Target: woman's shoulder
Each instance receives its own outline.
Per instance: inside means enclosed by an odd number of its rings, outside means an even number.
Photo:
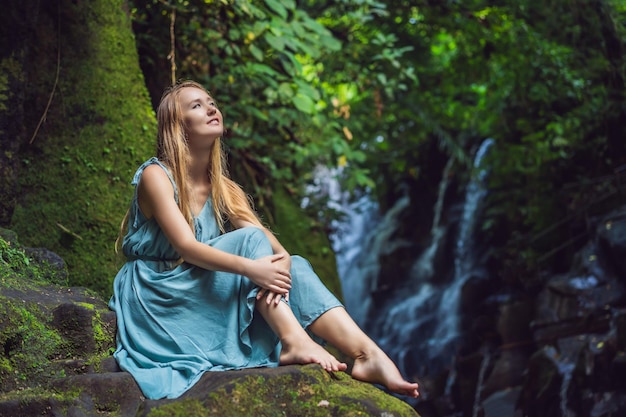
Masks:
[[[169,174],[161,164],[152,164],[145,167],[141,175],[141,179],[139,184],[142,188],[156,191],[166,189],[172,189],[174,185]]]
[[[150,164],[144,168],[139,182],[137,185],[137,200],[140,208],[146,219],[152,218],[156,207],[163,207],[168,206],[171,199],[177,202],[178,197],[174,183],[170,179],[168,173],[158,164]]]
[[[167,169],[163,163],[159,161],[157,157],[152,157],[147,160],[139,166],[135,173],[133,177],[132,184],[137,185],[144,173],[147,169],[154,170],[157,166],[169,176]]]
[[[139,188],[145,189],[148,188],[152,191],[159,192],[173,189],[175,199],[178,200],[178,192],[176,184],[169,170],[166,165],[155,157],[152,157],[140,166],[134,176],[132,184]]]

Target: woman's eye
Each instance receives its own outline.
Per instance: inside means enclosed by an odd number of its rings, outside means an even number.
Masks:
[[[197,108],[201,105],[197,103],[193,105],[192,108],[193,109]]]

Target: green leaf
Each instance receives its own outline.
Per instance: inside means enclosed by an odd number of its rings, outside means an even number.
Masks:
[[[276,0],[265,0],[266,5],[273,11],[283,19],[286,20],[288,14],[287,10],[280,1]]]
[[[253,116],[264,121],[268,121],[269,119],[267,114],[262,112],[255,107],[251,106],[247,108]]]
[[[264,56],[262,51],[256,46],[254,44],[250,44],[249,49],[250,49],[250,53],[259,61],[263,61]]]
[[[295,82],[298,87],[298,92],[311,98],[316,101],[320,99],[320,92],[310,84],[300,79],[296,79]]]
[[[315,104],[311,98],[300,93],[297,93],[292,99],[293,103],[297,109],[305,113],[310,114],[314,113],[315,109]]]
[[[283,52],[282,51],[284,50],[285,42],[283,39],[269,33],[265,34],[264,38],[270,46],[271,47],[277,51]]]
[[[290,99],[294,96],[294,92],[293,89],[289,83],[284,82],[282,83],[281,83],[278,89],[278,93],[281,98],[285,100]]]
[[[296,4],[295,0],[282,0],[282,3],[284,7],[290,10],[295,10],[296,8]]]
[[[305,29],[301,23],[297,21],[292,21],[291,23],[291,27],[293,32],[297,37],[301,38],[305,38],[305,37],[307,33]]]

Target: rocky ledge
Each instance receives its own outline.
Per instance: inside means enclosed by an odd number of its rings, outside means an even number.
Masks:
[[[129,374],[120,370],[111,355],[114,349],[115,317],[101,297],[84,288],[74,288],[63,285],[67,276],[63,259],[44,249],[20,248],[15,234],[0,228],[0,417],[59,416],[152,416],[320,416],[417,416],[415,410],[405,402],[372,385],[354,380],[346,373],[329,374],[316,365],[261,368],[236,371],[206,373],[194,387],[178,399],[147,400]]]

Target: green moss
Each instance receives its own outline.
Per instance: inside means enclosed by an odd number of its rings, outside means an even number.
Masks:
[[[63,340],[57,331],[49,327],[47,318],[43,316],[35,306],[29,307],[28,303],[16,302],[0,295],[0,345],[4,347],[0,372],[0,384],[3,390],[36,386],[45,382],[54,377],[58,376],[58,371],[51,365],[51,361],[62,349]]]
[[[34,262],[28,257],[17,241],[17,236],[6,229],[0,229],[0,288],[9,288],[14,290],[19,289],[36,288],[40,285],[50,284],[56,275],[49,266]]]
[[[78,302],[76,304],[93,312],[92,321],[92,327],[94,334],[94,339],[96,346],[96,350],[99,354],[103,353],[108,354],[108,350],[112,345],[113,338],[114,336],[112,330],[105,325],[102,319],[100,310],[92,303]]]
[[[73,351],[67,341],[63,339],[56,330],[49,327],[51,316],[44,314],[41,306],[0,296],[0,346],[4,346],[4,357],[0,351],[0,385],[6,390],[39,384],[64,375],[64,370],[53,361],[58,358],[64,358],[82,353]],[[17,242],[17,236],[9,230],[0,229],[0,295],[4,290],[13,293],[17,290],[32,294],[42,293],[42,288],[56,288],[48,281],[46,273],[42,273],[40,265],[28,258]],[[76,304],[92,312],[92,325],[95,350],[91,357],[85,359],[87,363],[99,364],[103,358],[110,356],[114,343],[114,329],[102,320],[102,313],[108,309],[92,303],[82,302]],[[95,296],[87,290],[82,292],[86,296]]]
[[[80,396],[80,390],[68,390],[60,392],[39,387],[34,388],[28,388],[8,393],[0,393],[0,402],[12,400],[17,400],[25,404],[35,400],[44,399],[53,399],[59,402],[68,404],[74,402]]]
[[[89,310],[95,311],[96,308],[94,304],[92,303],[83,302],[79,302],[75,304],[78,305]]]
[[[12,226],[28,246],[48,248],[61,256],[68,265],[70,285],[91,287],[106,297],[110,295],[112,281],[118,269],[114,247],[120,223],[132,194],[129,182],[136,167],[153,153],[156,131],[155,118],[140,69],[129,18],[124,11],[125,0],[70,3],[63,11],[74,18],[65,22],[60,42],[63,46],[63,75],[59,80],[57,92],[66,92],[55,97],[46,117],[46,130],[39,133],[23,158],[20,192],[24,194],[14,211]],[[45,102],[54,80],[50,68],[56,68],[56,39],[49,49],[50,55],[42,56],[41,72],[31,75],[42,84],[39,95],[32,97],[33,102]],[[57,19],[56,11],[49,15],[40,10],[41,30]]]
[[[216,415],[204,407],[204,405],[200,400],[194,399],[183,399],[173,403],[169,404],[150,411],[147,417],[186,417],[190,416],[199,417],[210,417]],[[220,414],[221,415],[227,415],[225,414]]]
[[[205,401],[194,399],[181,400],[154,408],[148,413],[148,417],[181,416],[192,415],[197,416],[230,415],[257,417],[291,416],[308,417],[331,417],[340,415],[345,417],[370,416],[373,409],[383,410],[390,416],[416,416],[415,412],[408,404],[388,395],[369,384],[361,383],[352,379],[348,374],[338,373],[332,376],[313,367],[302,367],[302,374],[266,377],[260,376],[249,376],[235,384],[211,393]]]
[[[113,346],[114,337],[113,330],[105,326],[100,315],[100,311],[94,309],[94,315],[92,319],[92,326],[94,334],[94,339],[96,346],[96,351],[103,355],[110,355],[110,350]]]

